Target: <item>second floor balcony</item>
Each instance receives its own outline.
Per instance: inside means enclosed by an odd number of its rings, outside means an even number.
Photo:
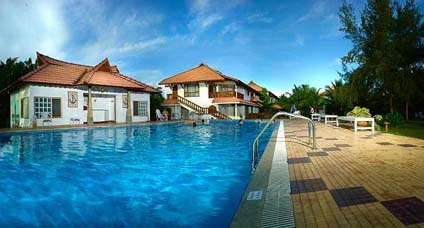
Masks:
[[[214,98],[231,97],[236,97],[240,99],[244,99],[244,94],[232,91],[222,91],[218,92],[209,92],[209,98]]]

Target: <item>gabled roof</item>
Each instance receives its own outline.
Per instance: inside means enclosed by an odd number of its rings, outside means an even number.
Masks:
[[[18,79],[17,81],[0,92],[2,93],[11,89],[21,83],[37,83],[44,84],[65,85],[69,86],[88,85],[109,86],[153,93],[159,93],[161,92],[152,87],[129,77],[119,73],[117,66],[110,66],[108,58],[105,59],[95,66],[92,66],[77,64],[55,59],[37,52],[37,60],[39,67]]]
[[[161,85],[174,84],[185,84],[193,82],[198,82],[219,81],[225,81],[225,79],[222,75],[222,74],[215,70],[211,68],[207,65],[203,63],[200,64],[200,65],[196,67],[175,75],[165,79],[158,83]]]
[[[216,82],[233,81],[237,84],[241,85],[252,92],[257,92],[240,80],[226,75],[221,72],[210,67],[206,63],[202,63],[196,67],[175,75],[165,79],[158,83],[161,85],[184,84],[202,82]]]
[[[252,81],[250,81],[248,85],[253,89],[258,92],[261,92],[263,89],[263,87],[259,86],[259,85]],[[274,97],[275,99],[279,99],[279,97],[275,95],[275,94],[268,90],[270,96]]]

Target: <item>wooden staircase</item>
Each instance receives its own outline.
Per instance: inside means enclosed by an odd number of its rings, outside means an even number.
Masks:
[[[223,113],[216,110],[213,112],[209,112],[207,108],[202,107],[191,101],[187,99],[180,96],[177,96],[177,102],[182,104],[199,113],[200,114],[210,114],[214,116],[218,119],[232,120],[231,119],[231,118]]]

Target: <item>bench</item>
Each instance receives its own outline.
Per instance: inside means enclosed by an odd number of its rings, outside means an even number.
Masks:
[[[339,120],[344,121],[349,123],[345,124],[343,123],[345,125],[353,125],[355,133],[358,130],[372,130],[373,133],[374,131],[374,127],[375,123],[374,122],[374,118],[370,117],[371,118],[361,117],[342,116],[339,116],[337,119],[337,126],[342,123],[339,123]],[[356,124],[361,121],[367,122],[371,122],[371,126],[363,127]]]
[[[330,123],[336,123],[337,126],[337,117],[339,116],[335,115],[320,115],[321,119],[324,119],[325,124]]]

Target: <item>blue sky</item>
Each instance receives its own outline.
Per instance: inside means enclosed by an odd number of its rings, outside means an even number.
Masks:
[[[350,49],[351,45],[338,30],[340,26],[337,14],[341,1],[331,0],[266,1],[230,0],[221,1],[213,0],[173,1],[115,1],[24,1],[0,0],[0,59],[17,56],[23,58],[34,57],[37,50],[47,55],[68,61],[95,65],[107,56],[112,64],[118,64],[121,72],[144,82],[155,85],[162,79],[193,67],[203,62],[229,75],[247,82],[252,80],[278,94],[291,89],[293,85],[306,83],[321,89],[339,76],[336,71],[340,69],[340,58]],[[351,1],[357,10],[364,6],[364,0]],[[423,0],[417,2],[423,10]]]

